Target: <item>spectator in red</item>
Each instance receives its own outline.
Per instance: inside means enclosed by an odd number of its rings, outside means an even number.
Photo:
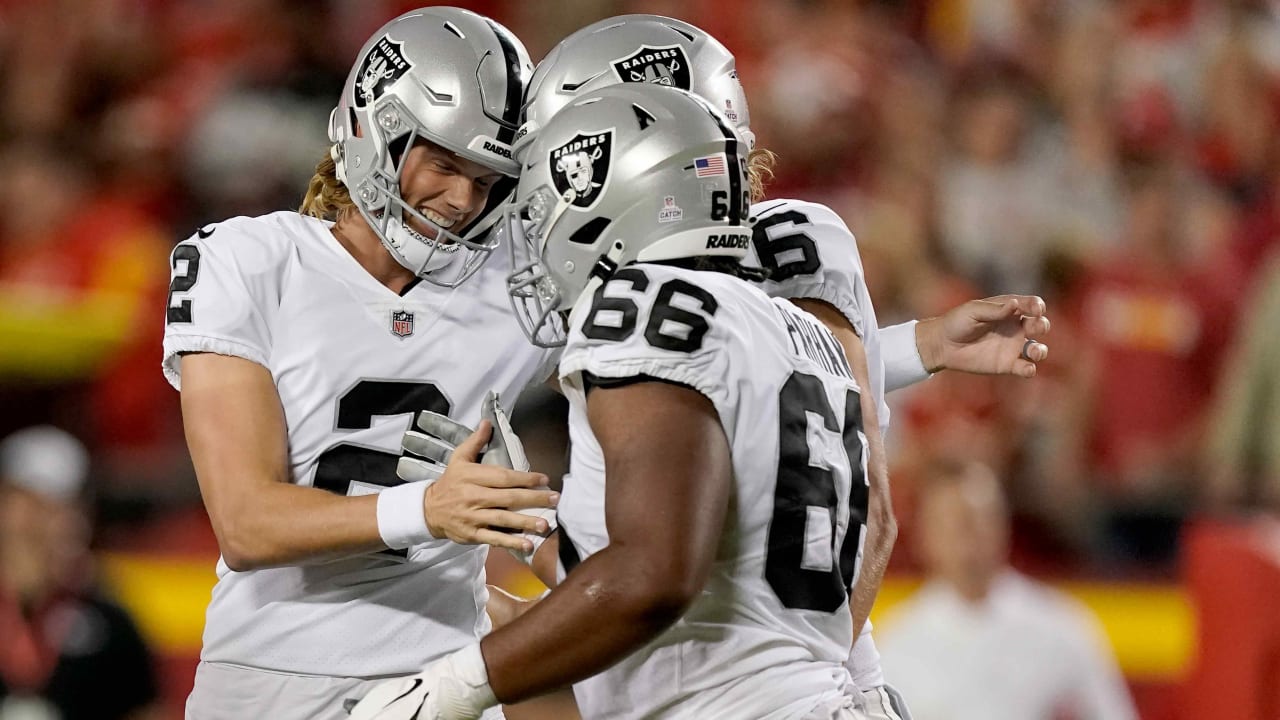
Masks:
[[[1066,304],[1081,347],[1062,409],[1071,416],[1062,426],[1078,434],[1065,462],[1054,469],[1060,476],[1089,480],[1107,508],[1104,539],[1126,556],[1158,561],[1171,560],[1178,523],[1186,511],[1207,407],[1212,394],[1220,353],[1230,334],[1234,308],[1214,262],[1195,259],[1185,229],[1196,226],[1186,209],[1204,209],[1210,201],[1181,185],[1170,165],[1139,168],[1131,176],[1125,237],[1115,250],[1088,267]]]

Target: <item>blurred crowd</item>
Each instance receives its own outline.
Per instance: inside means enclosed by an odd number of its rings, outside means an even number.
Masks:
[[[1014,512],[1014,555],[1020,562],[1065,571],[1160,575],[1172,571],[1182,521],[1197,513],[1280,508],[1280,266],[1275,260],[1280,219],[1280,6],[1265,0],[794,0],[457,0],[506,23],[526,42],[535,60],[576,27],[619,12],[667,13],[705,27],[736,53],[759,143],[780,156],[771,194],[824,202],[839,210],[856,235],[881,323],[931,316],[966,298],[1005,292],[1037,292],[1048,300],[1053,318],[1052,356],[1035,381],[940,376],[891,398],[894,493],[908,535],[915,483],[940,463],[981,461],[1002,478]],[[0,435],[42,422],[70,430],[92,450],[95,507],[103,536],[199,504],[173,393],[158,370],[170,247],[210,221],[298,206],[312,169],[326,152],[325,125],[350,63],[369,32],[417,3],[382,0],[0,0]],[[532,448],[554,465],[562,438],[538,434],[539,413],[560,411],[553,401],[535,397],[522,414]],[[894,563],[912,568],[906,551]]]

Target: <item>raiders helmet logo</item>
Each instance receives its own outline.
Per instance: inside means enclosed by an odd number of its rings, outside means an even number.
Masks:
[[[556,190],[563,197],[568,193],[573,192],[572,206],[584,210],[593,207],[601,195],[608,181],[611,151],[614,129],[592,133],[580,133],[567,143],[552,150],[549,159],[551,173]]]
[[[672,86],[685,90],[691,90],[691,78],[688,59],[682,47],[678,45],[655,47],[643,45],[629,56],[612,61],[612,68],[622,82],[652,83]]]
[[[405,57],[402,51],[403,43],[393,41],[387,36],[382,36],[369,51],[362,62],[356,81],[354,102],[357,107],[364,108],[383,95],[388,88],[410,70],[412,65]]]

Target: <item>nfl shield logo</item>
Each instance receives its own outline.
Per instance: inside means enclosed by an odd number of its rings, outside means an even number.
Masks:
[[[393,311],[391,315],[391,329],[392,333],[399,337],[403,338],[412,334],[414,329],[414,317],[413,313],[405,311]]]

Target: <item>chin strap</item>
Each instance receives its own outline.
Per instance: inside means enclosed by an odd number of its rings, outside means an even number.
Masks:
[[[626,246],[622,240],[615,240],[609,250],[598,258],[590,271],[588,281],[579,297],[594,295],[599,286],[607,282],[618,271],[619,263]]]

